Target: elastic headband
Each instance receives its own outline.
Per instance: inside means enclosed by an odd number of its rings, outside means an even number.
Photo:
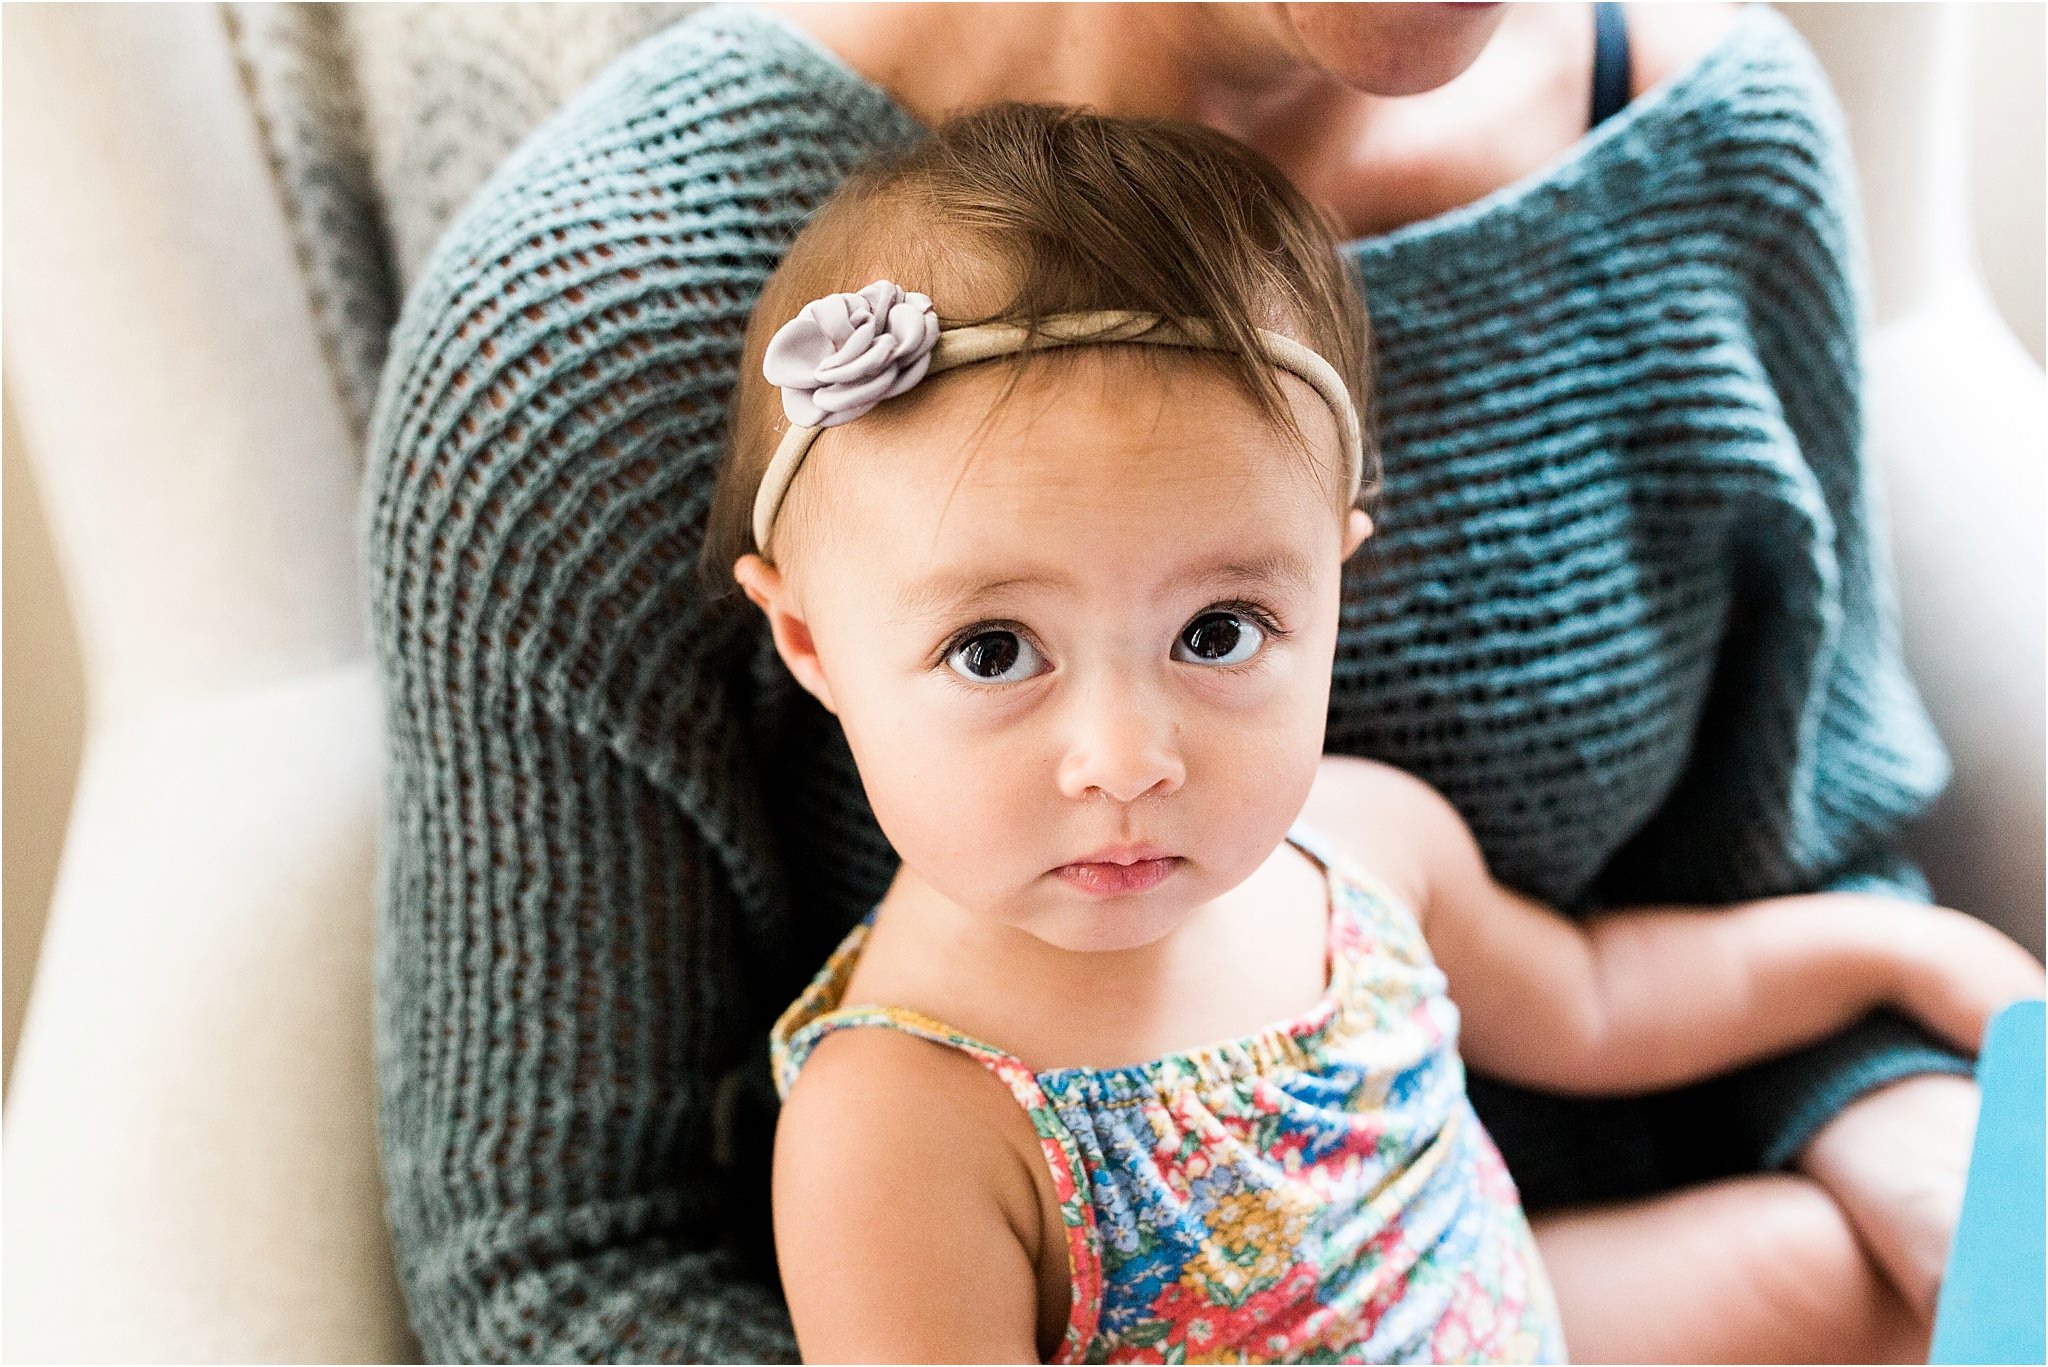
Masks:
[[[1163,344],[1210,350],[1230,349],[1207,324],[1176,325],[1151,314],[1120,310],[1062,314],[1045,319],[1035,330],[1002,322],[942,330],[927,296],[879,279],[858,292],[828,295],[811,303],[776,332],[764,354],[763,376],[782,388],[785,413],[791,422],[765,471],[753,507],[753,531],[757,549],[764,557],[776,515],[811,443],[823,429],[857,418],[885,399],[906,391],[930,374],[1024,350],[1034,339],[1044,346],[1122,343]],[[1289,337],[1262,328],[1255,331],[1267,360],[1312,385],[1337,419],[1349,474],[1350,502],[1355,502],[1364,476],[1360,421],[1340,375],[1320,354]]]

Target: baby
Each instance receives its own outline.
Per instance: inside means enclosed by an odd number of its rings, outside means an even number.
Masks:
[[[1464,1066],[1546,1090],[1617,1093],[1668,1088],[1822,1037],[1880,1003],[1895,1003],[1970,1050],[1996,1005],[2040,990],[2037,967],[2016,945],[1962,914],[1839,895],[1607,913],[1580,925],[1493,882],[1460,815],[1428,785],[1385,766],[1321,753],[1344,564],[1369,537],[1377,464],[1365,413],[1370,360],[1365,311],[1325,222],[1274,168],[1219,134],[1188,125],[1006,104],[948,123],[911,150],[858,169],[808,223],[757,300],[703,560],[764,612],[781,660],[842,726],[877,821],[903,862],[891,886],[774,1025],[770,1045],[781,1094],[772,1186],[777,1257],[799,1344],[808,1361],[1562,1360],[1559,1315],[1512,1181],[1464,1095]]]

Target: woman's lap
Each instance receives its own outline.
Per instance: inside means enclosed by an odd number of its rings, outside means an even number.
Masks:
[[[1573,1362],[1924,1362],[1930,1336],[1862,1248],[1841,1209],[1815,1182],[1785,1173],[1731,1178],[1619,1204],[1548,1213],[1532,1221],[1564,1324],[1567,1352]]]
[[[1640,1097],[1565,1097],[1531,1091],[1471,1074],[1467,1086],[1475,1110],[1502,1154],[1530,1213],[1636,1199],[1742,1173],[1730,1136],[1718,1129],[1696,1095],[1680,1092]]]

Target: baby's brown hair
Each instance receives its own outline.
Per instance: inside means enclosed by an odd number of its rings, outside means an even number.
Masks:
[[[861,164],[808,220],[756,301],[746,334],[699,570],[712,597],[735,592],[731,567],[753,547],[751,505],[786,423],[779,390],[760,373],[767,343],[777,329],[821,295],[857,291],[880,277],[929,296],[943,328],[998,322],[1034,328],[1053,314],[1126,309],[1158,315],[1171,323],[1208,322],[1228,348],[1212,352],[1142,345],[1130,349],[1223,367],[1269,420],[1301,437],[1285,395],[1254,331],[1262,327],[1290,336],[1320,354],[1343,378],[1362,420],[1365,470],[1356,506],[1368,507],[1379,483],[1370,386],[1371,341],[1361,288],[1324,217],[1262,155],[1201,125],[1164,119],[1107,117],[1065,106],[1008,102],[948,120],[912,147]],[[778,549],[808,541],[801,477],[792,486],[772,536]],[[1034,347],[976,366],[1008,365],[1013,388]]]

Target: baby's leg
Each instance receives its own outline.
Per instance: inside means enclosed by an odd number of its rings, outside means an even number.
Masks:
[[[1775,1362],[1926,1362],[1932,1326],[1919,1322],[1861,1246],[1840,1207],[1815,1182],[1788,1174],[1760,1174],[1716,1182],[1627,1203],[1546,1213],[1530,1219],[1560,1303],[1568,1355],[1574,1363]]]

